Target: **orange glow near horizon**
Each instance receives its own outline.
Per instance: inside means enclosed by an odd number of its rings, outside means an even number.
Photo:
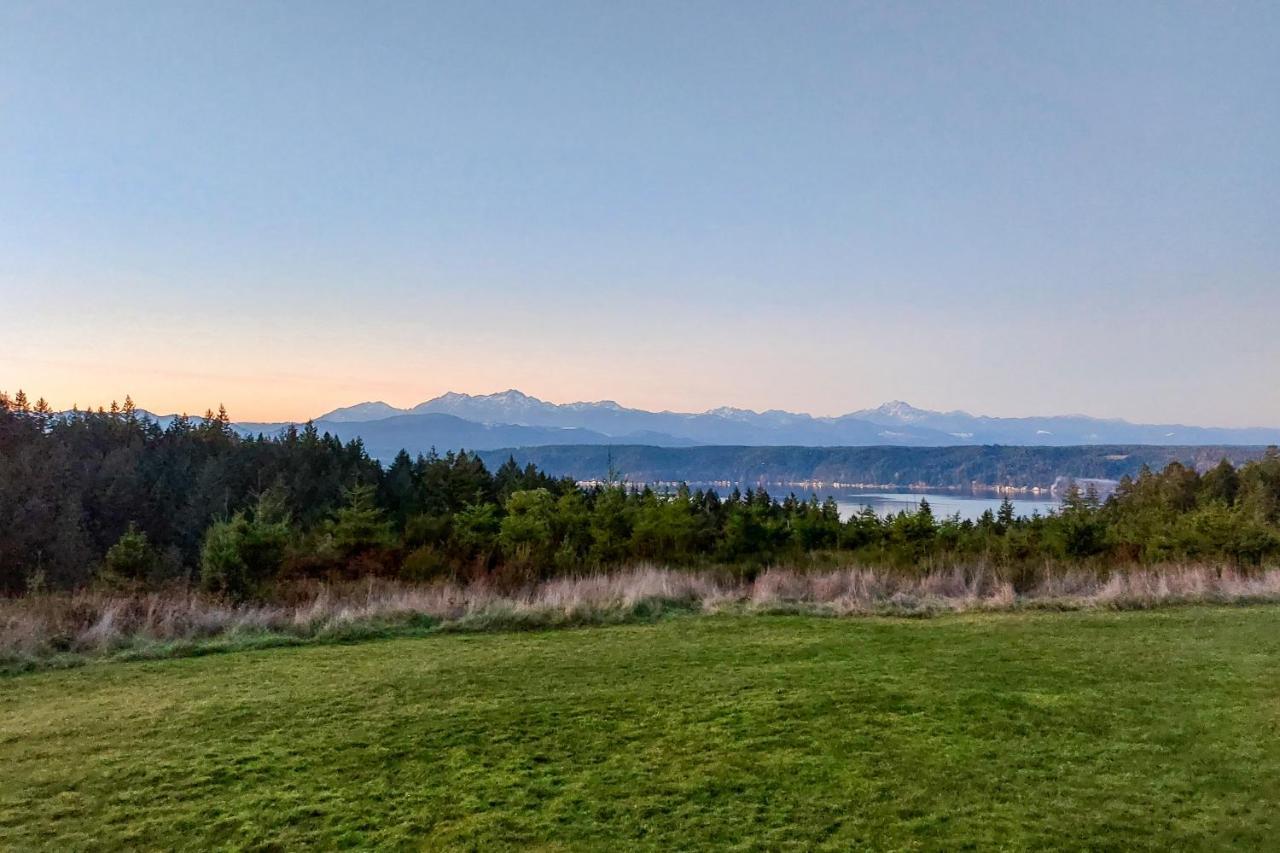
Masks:
[[[20,372],[0,362],[0,390],[12,395],[21,388],[32,402],[43,396],[55,410],[105,408],[130,396],[136,406],[158,415],[185,413],[195,417],[223,405],[234,422],[260,422],[305,421],[341,407],[377,400],[405,409],[450,391],[486,395],[514,388],[532,396],[555,403],[611,399],[625,406],[641,409],[700,412],[723,405],[755,409],[779,408],[818,415],[839,415],[901,396],[924,408],[966,408],[973,413],[1007,417],[1014,416],[1064,414],[1064,410],[993,412],[978,406],[947,406],[901,394],[854,400],[824,410],[797,398],[791,403],[750,398],[739,389],[693,384],[678,388],[668,385],[662,375],[633,383],[633,393],[607,390],[611,377],[587,374],[581,367],[545,372],[556,377],[554,381],[537,369],[510,370],[507,380],[498,375],[515,366],[506,361],[471,370],[450,369],[446,375],[427,377],[406,369],[369,381],[360,370],[326,375],[320,364],[295,371],[243,364],[233,373],[204,372],[190,367],[123,369],[43,360],[25,364]],[[1199,426],[1266,426],[1252,423],[1215,423],[1209,420]],[[1114,417],[1110,413],[1083,413]],[[12,381],[21,372],[23,381]]]
[[[1127,356],[1128,340],[1122,335],[1073,353],[1074,373],[1062,376],[1060,355],[1030,326],[1009,325],[998,343],[1017,357],[993,357],[991,338],[954,331],[980,325],[952,311],[906,318],[883,310],[854,336],[822,333],[788,350],[774,328],[803,328],[813,315],[804,302],[775,306],[725,323],[697,312],[673,315],[653,303],[605,303],[580,322],[530,323],[543,309],[514,299],[496,303],[484,320],[449,323],[450,316],[468,317],[466,292],[450,292],[455,304],[431,307],[415,302],[395,312],[352,312],[346,299],[313,300],[307,313],[289,315],[290,293],[259,297],[253,312],[233,310],[212,291],[196,290],[209,304],[142,311],[142,294],[125,300],[98,292],[92,300],[55,299],[52,290],[15,289],[16,313],[26,319],[0,346],[0,390],[44,398],[56,409],[105,406],[130,394],[137,406],[158,414],[201,414],[222,404],[237,422],[305,421],[342,406],[375,400],[406,408],[449,391],[484,395],[512,388],[554,403],[607,400],[638,409],[698,412],[722,406],[839,415],[899,398],[922,408],[1006,417],[1079,413],[1143,423],[1184,423],[1207,426],[1263,426],[1280,421],[1275,396],[1240,394],[1239,388],[1263,385],[1271,375],[1261,335],[1243,336],[1259,356],[1235,362],[1239,382],[1208,384],[1180,371],[1158,370]],[[606,316],[629,311],[665,334],[660,346],[616,331]],[[1261,297],[1257,305],[1229,306],[1261,324],[1269,321]],[[1172,347],[1181,339],[1173,328],[1163,341],[1149,334],[1144,345]],[[129,329],[128,335],[102,335],[102,327]]]
[[[306,15],[258,14],[257,4],[131,4],[18,2],[0,5],[0,310],[0,389],[45,398],[54,408],[105,406],[127,395],[148,412],[199,414],[222,403],[237,422],[299,421],[366,400],[407,407],[449,391],[482,395],[512,388],[553,403],[606,400],[641,410],[699,412],[724,406],[834,416],[900,399],[920,408],[1012,418],[1076,413],[1146,424],[1279,428],[1280,304],[1280,180],[1275,48],[1280,32],[1276,4],[1160,6],[1159,23],[1139,4],[938,5],[926,15],[906,4],[699,5],[636,10],[602,3],[589,15],[551,15],[533,4],[393,4],[372,16],[359,4],[320,4]]]
[[[107,407],[130,396],[136,406],[159,415],[181,413],[197,415],[223,404],[234,421],[249,422],[301,421],[356,403],[379,400],[404,409],[451,391],[478,394],[496,393],[512,388],[555,403],[618,398],[619,393],[602,390],[594,394],[575,393],[576,382],[565,381],[565,371],[557,371],[561,381],[549,382],[527,369],[510,379],[499,378],[497,369],[451,370],[441,378],[416,376],[410,371],[368,380],[359,370],[347,375],[326,374],[320,365],[294,371],[266,366],[256,373],[251,365],[243,365],[239,371],[218,374],[189,369],[152,367],[127,370],[81,364],[46,362],[24,365],[19,382],[10,380],[18,373],[5,368],[0,389],[12,394],[21,388],[33,400],[43,396],[55,410]],[[704,404],[691,399],[681,404],[678,394],[665,399],[658,393],[622,397],[618,402],[638,408],[689,408],[701,410],[724,404],[718,397]]]

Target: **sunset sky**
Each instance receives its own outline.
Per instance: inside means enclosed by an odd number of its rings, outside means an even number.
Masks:
[[[483,393],[514,387],[551,401],[610,399],[641,408],[695,410],[725,405],[837,414],[900,397],[918,406],[1002,415],[1067,413],[1230,426],[1280,424],[1280,3],[604,3],[2,2],[0,15],[0,389],[47,397],[56,407],[96,405],[127,394],[157,413],[226,405],[236,420],[300,419],[364,399],[410,405],[448,390]]]

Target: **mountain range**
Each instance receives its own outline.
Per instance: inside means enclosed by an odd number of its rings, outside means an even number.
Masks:
[[[1280,445],[1280,429],[1199,427],[1176,424],[1141,424],[1077,415],[1012,418],[979,416],[960,411],[941,412],[917,408],[900,401],[829,418],[778,410],[758,411],[724,407],[698,413],[656,412],[622,406],[614,401],[553,403],[513,390],[484,396],[450,392],[404,410],[377,400],[337,409],[313,419],[317,428],[347,439],[360,437],[372,455],[386,460],[403,448],[414,454],[430,448],[488,450],[509,447],[618,444],[675,447],[706,445],[838,447],[886,445],[920,447],[983,445],[1061,446],[1122,444],[1127,445]],[[289,425],[281,423],[236,423],[241,433],[274,433]]]

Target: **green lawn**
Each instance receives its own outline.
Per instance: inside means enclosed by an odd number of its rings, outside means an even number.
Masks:
[[[649,625],[513,634],[466,635],[260,651],[145,663],[109,664],[0,679],[0,849],[403,847],[591,849],[792,848],[1270,848],[1280,845],[1280,607],[1205,608],[1132,613],[1009,614],[909,620],[744,616],[680,617]]]

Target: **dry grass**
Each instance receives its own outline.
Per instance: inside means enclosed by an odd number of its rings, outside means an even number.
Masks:
[[[184,589],[130,595],[97,590],[0,600],[0,669],[15,670],[43,664],[73,663],[94,655],[159,656],[197,653],[231,647],[375,636],[395,631],[513,629],[620,622],[653,617],[667,611],[801,612],[830,615],[912,615],[1025,608],[1146,608],[1168,604],[1280,601],[1280,568],[1244,574],[1233,569],[1193,565],[1128,570],[1103,576],[1085,572],[1054,573],[1029,592],[1017,595],[1010,583],[989,570],[957,568],[914,577],[897,572],[856,568],[819,572],[771,569],[748,582],[713,575],[643,566],[623,572],[550,580],[511,594],[484,583],[417,586],[376,579],[340,586],[313,584],[291,587],[278,603],[240,603]]]

